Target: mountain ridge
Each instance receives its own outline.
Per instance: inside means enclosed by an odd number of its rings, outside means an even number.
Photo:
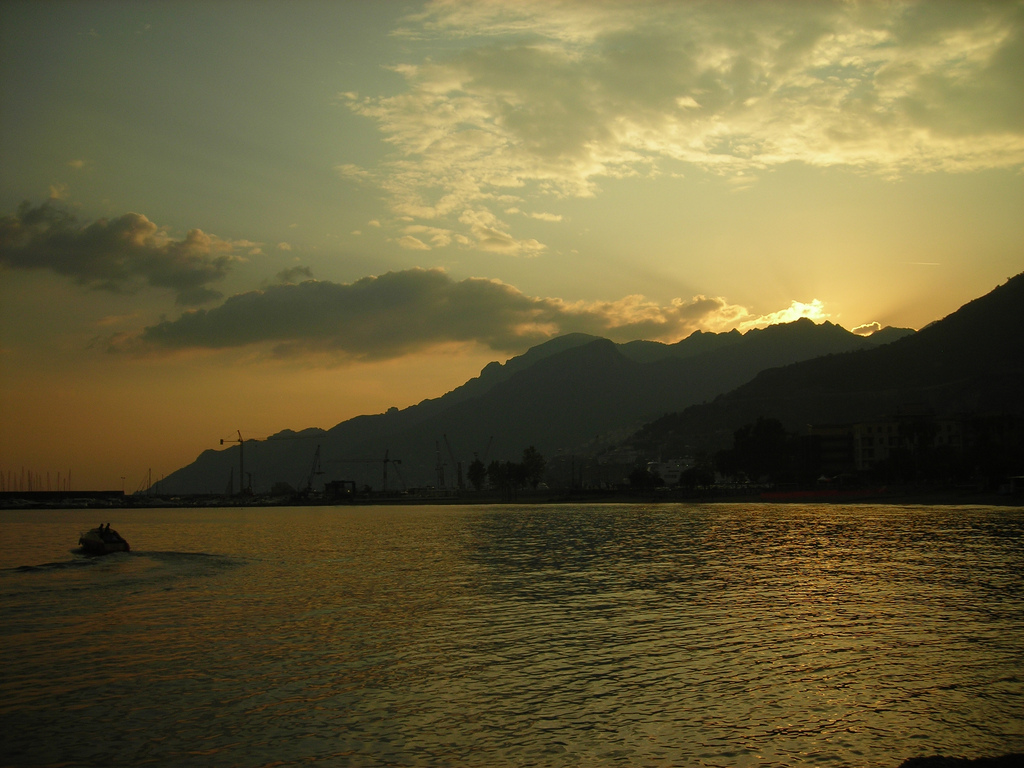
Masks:
[[[667,414],[638,432],[638,440],[651,444],[670,434],[674,444],[688,443],[700,450],[713,451],[727,446],[734,430],[761,417],[778,418],[789,431],[798,432],[811,423],[838,423],[890,416],[908,408],[944,416],[990,413],[1024,413],[1024,272],[922,330],[873,349],[856,350],[841,355],[823,356],[761,371],[748,382],[719,396],[711,403],[695,404],[680,412]]]
[[[300,488],[305,484],[318,446],[327,479],[346,478],[378,488],[383,484],[385,455],[391,463],[393,481],[409,485],[440,485],[446,467],[446,482],[473,459],[516,459],[523,448],[532,444],[545,455],[585,452],[598,445],[622,439],[663,414],[710,400],[753,378],[761,370],[819,356],[879,346],[871,337],[857,336],[837,325],[803,320],[745,332],[696,332],[673,344],[641,340],[622,344],[587,334],[571,334],[546,341],[503,363],[489,363],[480,374],[451,391],[408,407],[354,417],[327,429],[283,430],[263,441],[245,441],[245,470],[240,467],[237,444],[226,450],[208,450],[160,482],[161,493],[181,494],[222,493],[237,470],[251,476],[257,493],[282,480]]]

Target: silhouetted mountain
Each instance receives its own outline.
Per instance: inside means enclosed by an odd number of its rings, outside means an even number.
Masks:
[[[824,355],[878,347],[874,337],[860,337],[830,323],[817,325],[807,319],[748,332],[696,333],[678,343],[636,342],[621,344],[579,333],[553,339],[503,363],[491,363],[475,378],[444,396],[407,408],[353,418],[327,430],[285,431],[266,440],[245,442],[243,462],[239,462],[239,446],[203,452],[196,461],[160,481],[161,493],[223,493],[231,477],[237,489],[241,474],[251,475],[254,491],[265,491],[278,480],[303,488],[314,470],[313,462],[318,445],[323,474],[315,480],[350,479],[380,488],[387,465],[389,486],[453,484],[460,463],[464,469],[476,455],[483,460],[517,460],[524,447],[533,445],[545,456],[584,451],[626,436],[656,417],[711,399],[750,380],[758,371]]]
[[[880,347],[822,357],[763,371],[748,383],[716,398],[712,403],[695,405],[679,413],[669,414],[648,425],[635,438],[646,445],[664,444],[670,437],[674,445],[687,444],[710,450],[728,446],[734,430],[763,416],[778,419],[792,432],[802,432],[806,425],[860,421],[895,415],[902,410],[926,411],[941,416],[1024,413],[1024,273],[920,331]]]
[[[906,336],[912,335],[916,332],[912,329],[888,326],[869,335],[868,338],[873,342],[879,345],[890,343]]]

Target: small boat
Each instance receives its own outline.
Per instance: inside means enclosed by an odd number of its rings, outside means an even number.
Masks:
[[[127,541],[107,524],[106,527],[102,525],[81,534],[79,543],[88,554],[106,554],[114,552],[130,552],[130,547]]]

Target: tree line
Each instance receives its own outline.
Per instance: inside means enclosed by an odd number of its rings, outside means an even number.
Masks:
[[[970,416],[961,421],[962,444],[958,447],[936,441],[936,422],[928,418],[907,418],[899,422],[900,444],[888,451],[887,455],[861,472],[865,480],[884,483],[923,482],[929,484],[957,483],[992,484],[1010,475],[1024,470],[1024,417],[1008,414],[1000,416]],[[733,446],[714,455],[714,468],[723,476],[779,483],[810,485],[826,473],[817,439],[812,436],[789,433],[778,419],[761,417],[733,432]]]
[[[501,491],[503,495],[510,495],[527,486],[537,488],[543,478],[546,465],[546,460],[533,445],[523,450],[520,462],[492,460],[487,466],[478,457],[467,468],[467,479],[478,492],[486,485]]]

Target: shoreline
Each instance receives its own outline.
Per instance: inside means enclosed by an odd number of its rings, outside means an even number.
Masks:
[[[858,489],[847,491],[804,491],[755,488],[741,491],[731,488],[696,492],[671,489],[656,489],[642,492],[631,490],[612,491],[602,490],[553,491],[521,490],[513,495],[470,491],[443,493],[437,492],[358,496],[350,499],[296,498],[262,496],[230,497],[215,495],[202,495],[175,497],[125,495],[120,492],[103,491],[61,492],[5,492],[0,495],[0,510],[71,509],[220,508],[224,507],[387,506],[492,505],[643,504],[743,504],[812,505],[831,504],[887,506],[973,506],[1024,507],[1024,493],[981,492],[955,489],[889,488]]]

